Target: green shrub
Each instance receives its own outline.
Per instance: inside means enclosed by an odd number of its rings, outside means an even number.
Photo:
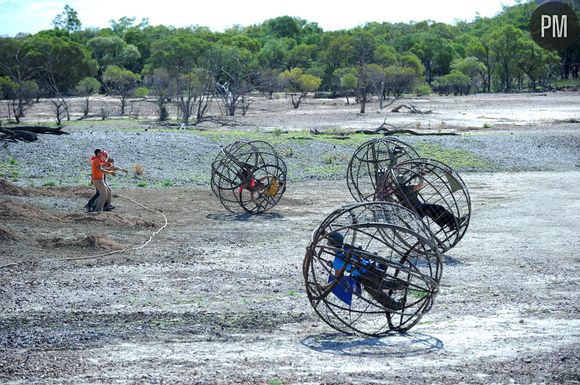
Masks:
[[[417,96],[426,96],[431,95],[432,91],[430,86],[426,83],[422,83],[422,84],[417,85],[415,91]]]

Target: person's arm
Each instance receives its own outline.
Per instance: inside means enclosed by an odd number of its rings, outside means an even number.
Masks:
[[[125,173],[126,175],[128,172],[129,171],[123,168],[112,165],[108,168],[111,170],[115,171],[115,172],[119,170]]]
[[[114,175],[115,175],[115,171],[110,169],[110,168],[103,165],[102,164],[99,168],[99,170],[107,174]]]

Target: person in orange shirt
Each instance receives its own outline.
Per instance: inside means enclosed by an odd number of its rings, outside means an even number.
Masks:
[[[119,170],[127,174],[128,170],[118,167],[114,165],[114,159],[110,157],[106,150],[101,149],[103,156],[104,154],[105,161],[102,166],[102,167],[107,169],[109,171],[113,171],[112,175],[114,176],[117,170]],[[94,195],[93,195],[85,206],[85,208],[88,212],[92,212],[96,210],[96,202],[100,194],[98,189]],[[110,211],[115,208],[110,203],[110,201],[105,203],[103,211]],[[105,183],[106,181],[106,173],[104,176]],[[91,162],[95,158],[91,158]]]
[[[107,162],[107,153],[101,149],[96,149],[94,152],[95,155],[91,158],[91,181],[96,188],[99,195],[94,212],[99,212],[103,211],[106,205],[110,205],[111,199],[111,188],[107,185],[105,177],[108,174],[115,175],[115,172],[109,168],[109,164]]]

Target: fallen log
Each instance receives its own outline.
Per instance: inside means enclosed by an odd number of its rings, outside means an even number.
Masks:
[[[407,129],[391,129],[380,127],[374,130],[358,130],[353,133],[360,133],[369,135],[373,135],[382,134],[386,136],[393,135],[402,134],[406,134],[418,136],[433,136],[431,135],[447,136],[458,135],[457,133],[451,132],[431,132],[421,133],[413,130]]]
[[[413,123],[409,123],[401,128],[392,125],[386,122],[386,117],[384,121],[377,129],[373,130],[358,130],[354,133],[360,133],[367,134],[371,135],[382,134],[386,136],[391,135],[402,134],[406,134],[418,136],[426,136],[439,135],[445,136],[458,135],[457,133],[451,132],[427,132],[423,133],[408,129],[405,128]]]
[[[38,140],[38,137],[36,133],[27,131],[17,130],[11,130],[0,128],[0,133],[3,134],[0,138],[0,140],[7,141],[21,141],[30,142]]]
[[[402,104],[392,109],[391,112],[395,112],[396,113],[401,112],[400,110],[404,108],[408,109],[410,113],[415,114],[423,114],[421,115],[433,113],[432,112],[432,110],[424,111],[418,110],[415,106],[411,104],[407,105],[406,104]]]
[[[4,129],[15,131],[26,131],[38,134],[47,134],[60,135],[64,134],[68,135],[69,133],[62,130],[62,126],[54,128],[47,126],[5,126]]]

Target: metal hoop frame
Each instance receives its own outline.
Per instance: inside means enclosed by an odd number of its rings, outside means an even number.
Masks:
[[[373,201],[377,185],[382,176],[386,173],[397,163],[406,160],[418,157],[417,152],[409,145],[396,139],[383,137],[373,139],[364,143],[357,148],[348,164],[347,173],[347,185],[350,193],[355,200],[360,202]]]
[[[287,167],[283,160],[269,143],[262,141],[237,141],[223,148],[216,157],[211,167],[211,189],[226,209],[233,213],[239,212],[240,208],[247,213],[256,214],[263,213],[275,206],[281,198],[286,189]],[[276,182],[276,186],[271,185]]]
[[[471,201],[468,189],[462,178],[450,167],[438,161],[427,158],[415,158],[397,164],[384,176],[383,181],[380,185],[381,193],[376,195],[379,199],[398,203],[414,211],[426,224],[430,230],[441,252],[446,252],[457,244],[465,234],[470,222],[471,212]],[[422,178],[424,187],[418,191],[412,192],[413,186],[417,186]]]
[[[405,331],[413,327],[432,306],[437,293],[442,271],[442,259],[427,227],[414,212],[396,204],[385,202],[367,202],[344,206],[330,214],[314,232],[303,262],[303,272],[307,295],[314,310],[328,325],[344,333],[380,336],[393,331]],[[337,232],[344,237],[343,245],[337,245],[332,238]]]

